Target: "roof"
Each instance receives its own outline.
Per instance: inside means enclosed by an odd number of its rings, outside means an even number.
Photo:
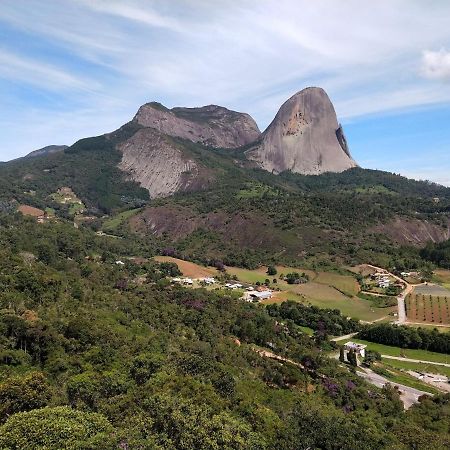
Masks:
[[[265,291],[260,292],[256,291],[250,292],[249,294],[254,297],[263,299],[266,298],[270,298],[272,295],[272,291],[270,291],[267,290]]]
[[[368,346],[364,344],[355,343],[351,341],[350,341],[345,344],[345,347],[350,348],[356,350],[361,350],[366,348]]]

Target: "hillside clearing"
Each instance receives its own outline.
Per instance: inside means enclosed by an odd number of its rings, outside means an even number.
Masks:
[[[210,267],[205,267],[192,262],[187,261],[172,257],[166,256],[155,256],[154,259],[159,262],[171,262],[177,264],[178,268],[182,272],[183,276],[191,278],[198,278],[216,276],[218,273],[217,269]]]

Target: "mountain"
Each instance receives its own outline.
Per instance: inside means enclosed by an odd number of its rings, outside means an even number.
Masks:
[[[59,152],[45,152],[38,157],[23,158],[0,165],[0,209],[8,211],[22,205],[54,210],[57,216],[68,219],[73,217],[70,206],[57,201],[60,188],[70,188],[85,206],[87,218],[97,217],[95,226],[103,226],[104,214],[117,219],[110,231],[124,236],[135,233],[150,241],[157,239],[161,246],[174,248],[184,257],[201,261],[219,258],[231,265],[253,267],[263,262],[283,262],[287,264],[334,264],[368,262],[383,265],[408,258],[408,266],[421,264],[419,251],[428,241],[441,242],[448,238],[450,231],[450,189],[432,183],[415,181],[390,173],[359,168],[350,156],[343,132],[339,125],[332,105],[324,91],[317,88],[308,88],[298,93],[284,104],[268,129],[261,135],[254,121],[247,115],[216,106],[168,109],[156,102],[143,105],[132,120],[116,131],[100,136],[83,139]]]
[[[169,109],[158,103],[154,102],[141,106],[133,120],[142,126],[155,129],[164,134],[185,139],[215,148],[236,148],[254,142],[261,135],[256,123],[250,115],[229,110],[223,107],[212,105],[196,108],[186,108],[178,107]]]
[[[61,152],[65,150],[69,146],[65,145],[50,145],[33,151],[26,155],[27,159],[29,157],[37,157],[55,153]]]
[[[350,154],[345,136],[341,127],[338,123],[333,105],[325,91],[321,88],[311,87],[298,92],[283,104],[272,122],[255,145],[246,152],[248,158],[255,161],[260,167],[274,173],[289,171],[296,173],[317,175],[326,172],[340,172],[357,166]]]
[[[212,105],[196,108],[177,108],[169,109],[158,103],[153,102],[141,106],[132,122],[137,130],[133,135],[118,144],[117,148],[123,154],[119,168],[128,174],[128,178],[148,190],[152,198],[163,197],[179,192],[193,191],[207,188],[214,180],[214,170],[209,169],[191,153],[187,140],[204,146],[218,148],[237,148],[252,142],[259,137],[260,132],[255,122],[249,115],[229,110],[220,106]]]

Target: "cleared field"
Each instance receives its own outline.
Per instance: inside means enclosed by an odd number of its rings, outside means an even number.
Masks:
[[[434,272],[434,277],[437,283],[441,284],[441,285],[450,290],[450,270],[440,269],[439,269]]]
[[[277,293],[272,299],[262,302],[266,304],[275,303],[280,303],[287,300],[291,300],[306,304],[310,304],[322,308],[339,309],[344,316],[352,317],[369,322],[387,317],[389,313],[397,308],[373,308],[370,302],[356,297],[349,298],[343,295],[332,287],[328,287],[332,293],[329,297],[324,290],[327,286],[317,284],[321,289],[315,292],[313,298],[304,294],[285,291]],[[323,294],[318,294],[319,291]],[[307,283],[310,285],[314,283]],[[330,292],[328,289],[326,292]]]
[[[254,284],[257,282],[264,283],[266,279],[270,279],[272,281],[273,278],[278,278],[278,275],[274,276],[268,276],[263,269],[250,270],[234,267],[226,267],[226,271],[231,275],[235,275],[238,279],[240,281],[245,283]]]
[[[356,280],[350,275],[342,275],[331,272],[316,272],[300,268],[277,266],[277,275],[271,276],[266,275],[267,267],[262,267],[255,270],[251,270],[232,267],[227,267],[227,272],[232,275],[236,275],[239,280],[245,283],[254,284],[258,282],[263,283],[268,278],[271,282],[271,287],[280,289],[280,292],[276,292],[273,298],[262,303],[280,303],[287,300],[291,300],[324,308],[339,309],[344,315],[357,318],[366,321],[378,320],[388,315],[397,308],[375,308],[370,301],[355,297],[359,290],[359,286]],[[306,273],[312,281],[305,284],[295,285],[290,285],[284,281],[279,279],[280,274],[286,274],[290,272]],[[273,278],[277,278],[277,284],[272,283]]]
[[[264,283],[267,278],[272,282],[273,279],[277,279],[277,283],[284,286],[288,286],[287,283],[283,283],[279,278],[281,274],[285,275],[293,272],[304,273],[308,275],[312,281],[317,275],[314,271],[306,269],[297,268],[282,266],[276,266],[277,272],[276,276],[269,276],[267,273],[267,266],[263,266],[259,268],[254,270],[245,269],[234,267],[226,267],[226,271],[231,275],[236,275],[239,280],[245,283],[254,284],[257,282]]]
[[[447,295],[443,296],[441,295],[423,294],[423,289],[419,291],[417,287],[406,299],[406,305],[407,319],[412,322],[422,322],[432,324],[450,324],[450,293],[444,289],[439,287],[443,291],[436,291],[433,286],[433,292],[447,292]],[[419,286],[422,287],[430,287],[428,286]]]
[[[349,275],[342,275],[330,272],[319,272],[317,277],[314,280],[315,282],[329,285],[334,287],[345,294],[350,295],[355,295],[360,291],[359,285],[355,278]]]
[[[439,285],[433,284],[423,284],[425,285],[416,286],[413,291],[413,294],[418,294],[436,296],[449,296],[450,298],[450,290],[446,289],[446,288]]]
[[[179,269],[185,277],[194,278],[208,277],[212,276],[216,276],[218,273],[217,269],[214,268],[201,266],[192,262],[186,261],[180,259],[167,256],[157,256],[153,258],[159,262],[172,262],[178,265]]]
[[[449,363],[450,365],[450,355],[443,354],[429,351],[425,350],[409,349],[404,349],[397,347],[380,344],[353,338],[352,337],[351,341],[364,344],[368,346],[368,349],[372,350],[377,351],[382,354],[387,355],[407,358],[428,361],[432,362]]]
[[[348,267],[348,270],[356,274],[360,274],[364,277],[366,277],[372,274],[376,273],[376,269],[370,267],[365,264],[361,264],[361,265],[354,266],[352,267]]]

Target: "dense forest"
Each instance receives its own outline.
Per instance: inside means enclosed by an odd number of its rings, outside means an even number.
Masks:
[[[40,224],[15,214],[2,214],[0,218],[0,448],[13,450],[58,449],[289,449],[443,449],[449,446],[449,395],[426,398],[405,413],[396,391],[388,387],[378,390],[322,354],[327,340],[307,336],[297,325],[305,312],[289,304],[267,310],[262,306],[243,302],[228,292],[187,289],[170,283],[166,275],[176,273],[176,267],[151,261],[157,243],[135,237],[120,239],[97,235],[88,229],[78,229],[63,221]],[[336,312],[311,310],[306,323],[321,329],[323,322],[331,333],[336,326],[346,330],[356,327]],[[269,357],[273,353],[290,359],[284,362]],[[273,352],[263,356],[258,349]],[[115,264],[119,258],[125,265]]]

